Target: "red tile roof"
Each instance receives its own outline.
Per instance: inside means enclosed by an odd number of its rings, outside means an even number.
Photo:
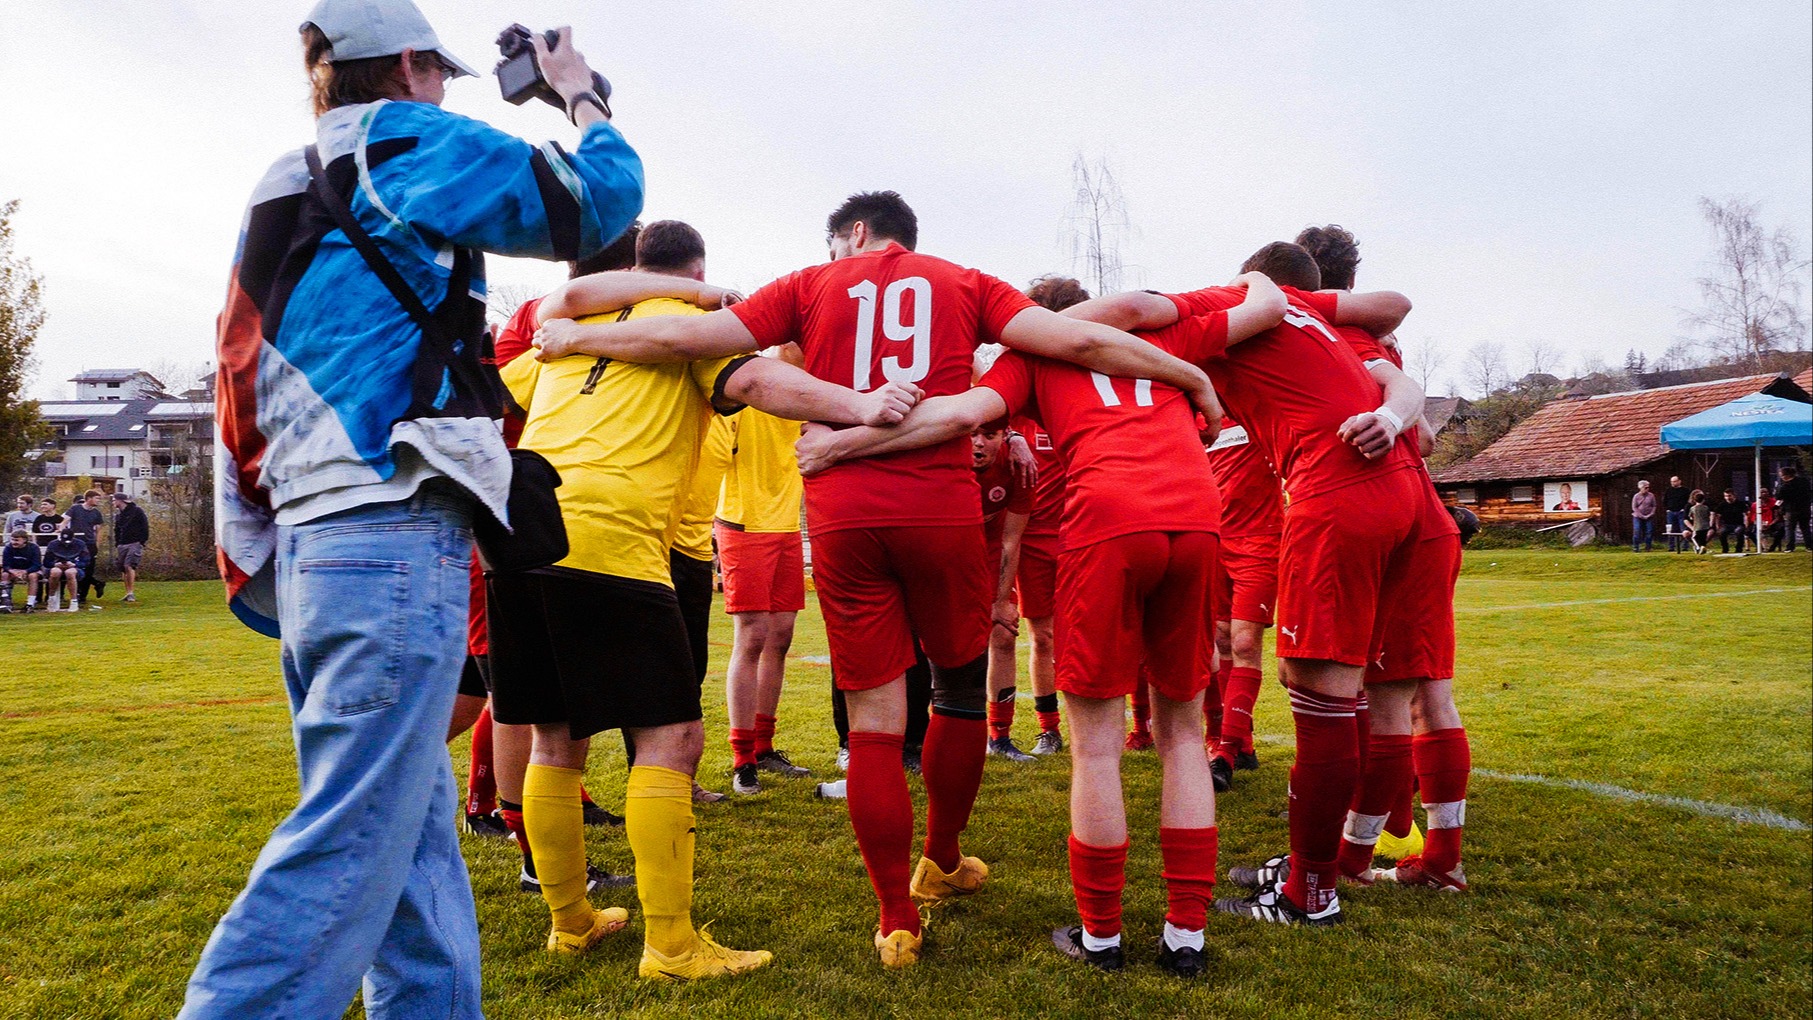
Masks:
[[[1813,367],[1793,377],[1792,381],[1804,391],[1813,394]]]
[[[1438,483],[1550,478],[1585,477],[1612,474],[1666,455],[1670,449],[1660,442],[1660,426],[1766,388],[1782,378],[1775,373],[1575,399],[1551,401],[1473,459],[1433,473]]]

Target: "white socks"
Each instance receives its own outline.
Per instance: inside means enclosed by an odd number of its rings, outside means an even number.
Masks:
[[[1121,935],[1118,933],[1112,936],[1101,938],[1096,937],[1090,934],[1085,927],[1082,934],[1082,941],[1085,948],[1092,952],[1098,952],[1121,946]]]
[[[1172,950],[1187,948],[1201,951],[1205,948],[1204,931],[1201,929],[1190,931],[1178,928],[1167,921],[1164,928],[1163,940],[1166,947]]]

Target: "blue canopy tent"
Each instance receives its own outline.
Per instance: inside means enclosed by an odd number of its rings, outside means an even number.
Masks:
[[[1757,392],[1662,426],[1660,436],[1662,442],[1675,449],[1730,449],[1751,445],[1755,456],[1755,498],[1760,501],[1763,485],[1761,452],[1764,446],[1813,446],[1813,405]],[[1759,513],[1755,519],[1757,550],[1762,550],[1761,517]]]

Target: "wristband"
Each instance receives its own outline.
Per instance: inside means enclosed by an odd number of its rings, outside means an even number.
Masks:
[[[1394,434],[1402,433],[1404,426],[1403,420],[1386,405],[1382,405],[1372,413],[1384,419],[1392,425]]]
[[[567,100],[567,111],[570,121],[577,125],[576,117],[577,109],[580,104],[589,102],[594,105],[609,119],[610,111],[604,100],[593,90],[587,90],[575,95]]]

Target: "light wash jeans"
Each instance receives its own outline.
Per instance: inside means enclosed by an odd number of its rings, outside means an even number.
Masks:
[[[279,530],[277,561],[283,672],[290,699],[300,778],[300,804],[276,829],[252,868],[247,885],[218,924],[187,987],[183,1019],[338,1020],[363,983],[367,1015],[375,1020],[481,1019],[479,949],[474,902],[457,840],[455,787],[445,740],[465,651],[473,500],[438,480],[407,501],[370,505]]]

